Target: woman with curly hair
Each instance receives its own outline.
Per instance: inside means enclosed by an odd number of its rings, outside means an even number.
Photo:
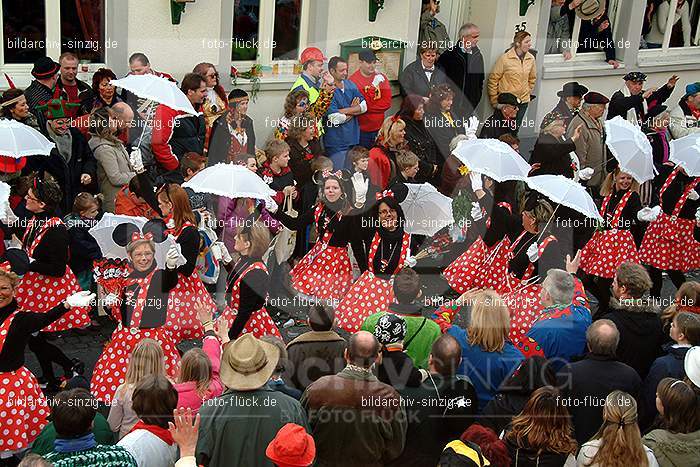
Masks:
[[[514,418],[510,426],[506,431],[504,437],[511,459],[511,466],[515,467],[528,466],[572,466],[576,465],[574,457],[578,445],[573,437],[573,429],[567,409],[562,405],[559,391],[552,386],[545,386],[535,391],[530,398],[521,413]]]
[[[452,108],[455,94],[452,88],[448,83],[432,87],[429,99],[425,106],[424,124],[427,131],[437,146],[436,162],[440,174],[445,161],[450,155],[449,145],[454,137],[461,134],[465,134],[464,122],[453,113]]]
[[[584,466],[607,467],[624,467],[628,466],[651,467],[659,467],[652,450],[642,444],[640,432],[637,422],[637,403],[630,394],[617,390],[610,393],[606,398],[603,411],[603,423],[599,430],[592,440],[583,444],[577,458],[578,465]]]
[[[298,89],[289,93],[286,97],[283,108],[284,108],[284,114],[280,119],[277,127],[274,132],[275,138],[286,140],[288,136],[289,129],[295,119],[308,111],[310,106],[309,96],[308,92],[302,89]]]

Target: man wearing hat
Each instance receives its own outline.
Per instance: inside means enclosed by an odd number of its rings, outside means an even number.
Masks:
[[[658,89],[654,88],[644,91],[643,86],[647,78],[646,74],[639,72],[630,72],[623,77],[625,83],[623,87],[612,95],[606,120],[610,120],[616,116],[621,116],[629,121],[629,122],[639,126],[644,122],[646,114],[651,108],[664,102],[669,98],[672,93],[679,78],[675,75],[671,76],[665,85]]]
[[[567,132],[569,139],[573,136],[577,128],[581,127],[579,138],[574,141],[576,147],[575,152],[579,162],[579,170],[585,167],[593,169],[593,173],[586,183],[596,195],[606,175],[605,171],[606,149],[604,141],[604,129],[602,119],[609,101],[607,97],[595,91],[591,91],[584,94],[582,108],[570,121]]]
[[[231,161],[237,154],[254,154],[256,139],[253,120],[247,115],[250,99],[248,93],[242,89],[236,88],[231,91],[228,96],[229,108],[213,122],[207,157],[207,167],[218,163]]]
[[[497,104],[492,115],[485,121],[478,138],[489,138],[498,139],[503,135],[509,133],[517,137],[517,125],[516,118],[519,106],[521,102],[514,94],[508,93],[500,93],[497,98]]]
[[[44,127],[39,129],[56,145],[52,150],[49,156],[33,156],[29,158],[28,163],[32,170],[49,173],[63,190],[63,197],[60,207],[61,211],[64,215],[71,212],[74,199],[77,194],[84,191],[96,192],[96,174],[97,164],[92,152],[85,138],[78,129],[70,126],[73,108],[80,107],[79,103],[69,103],[61,98],[54,98],[35,110],[43,112],[46,123]]]
[[[544,121],[562,120],[566,129],[574,116],[578,113],[582,98],[588,91],[588,88],[576,82],[569,82],[564,84],[562,89],[557,94],[561,99],[555,108],[545,116],[540,129],[544,129]]]
[[[579,53],[604,51],[605,55],[605,61],[616,69],[621,65],[616,59],[616,49],[609,18],[606,12],[606,0],[584,0],[576,9],[576,15],[582,19],[579,36],[577,52]]]
[[[288,423],[280,429],[275,438],[271,441],[266,450],[267,458],[273,462],[277,467],[307,467],[312,465],[315,458],[316,449],[313,437],[307,433],[303,427],[293,423]]]
[[[334,91],[333,78],[328,72],[323,70],[323,64],[326,59],[321,50],[315,47],[308,47],[301,52],[300,61],[302,65],[302,72],[292,86],[290,92],[300,89],[305,90],[309,95],[309,107],[308,112],[319,119],[319,133],[323,135],[323,128],[321,118],[326,112],[332,100]]]
[[[359,52],[359,68],[350,78],[364,96],[367,106],[367,111],[357,117],[360,127],[360,145],[370,149],[374,146],[378,132],[383,123],[385,112],[391,107],[392,93],[388,78],[385,74],[376,71],[377,58],[374,51],[368,49],[364,49]]]
[[[54,90],[58,77],[58,73],[61,66],[49,57],[43,57],[35,62],[31,72],[34,79],[24,92],[30,110],[36,116],[39,127],[43,129],[47,120],[46,119],[43,111],[36,111],[37,107],[44,104],[54,97]]]
[[[298,401],[281,392],[272,390],[267,384],[278,362],[280,352],[275,345],[259,340],[251,334],[244,334],[225,348],[221,361],[220,378],[228,390],[222,395],[204,402],[200,410],[201,422],[196,451],[197,464],[212,467],[229,467],[235,458],[235,465],[258,466],[273,466],[272,462],[265,460],[268,447],[283,426],[289,422],[307,429],[306,417]],[[298,458],[306,458],[303,453]],[[280,450],[273,450],[278,455]]]
[[[380,345],[372,333],[365,331],[360,331],[350,337],[348,348],[345,353],[347,365],[339,374],[322,377],[310,385],[303,394],[301,402],[308,414],[317,449],[317,467],[359,465],[377,467],[389,464],[401,454],[404,449],[407,425],[406,415],[399,393],[393,388],[379,381],[371,370],[380,360]]]
[[[670,131],[673,138],[678,139],[688,135],[700,133],[700,82],[695,82],[687,85],[685,89],[685,94],[680,100],[678,106],[670,112]]]

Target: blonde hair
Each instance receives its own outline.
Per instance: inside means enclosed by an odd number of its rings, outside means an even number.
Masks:
[[[396,164],[399,171],[402,171],[414,166],[419,163],[419,159],[416,154],[409,150],[402,150],[397,153],[396,158]]]
[[[396,145],[391,143],[393,142],[392,136],[396,134],[396,132],[405,129],[405,123],[401,118],[387,117],[384,121],[379,131],[377,139],[382,144],[388,147]]]
[[[248,257],[255,258],[260,258],[264,255],[268,248],[270,243],[270,233],[268,228],[264,226],[261,222],[255,221],[249,229],[244,229],[238,234],[251,244]]]
[[[13,272],[4,270],[5,269],[0,269],[0,279],[5,279],[9,281],[13,289],[15,288],[19,279],[18,275]]]
[[[588,465],[597,465],[609,467],[621,467],[632,465],[644,467],[648,467],[648,460],[642,443],[640,431],[637,422],[637,405],[635,399],[627,393],[616,389],[608,395],[603,410],[603,423],[593,439],[600,439],[600,444],[598,450]]]
[[[607,196],[613,193],[615,184],[616,178],[622,172],[618,166],[614,171],[608,174],[604,180],[601,186],[600,192],[601,196]],[[639,193],[640,186],[638,182],[632,177],[632,183],[630,187],[631,191]]]
[[[182,358],[180,374],[178,379],[180,383],[189,382],[195,382],[197,394],[203,398],[208,394],[213,370],[211,361],[207,354],[200,348],[192,348],[185,353]]]
[[[469,343],[472,345],[477,345],[487,352],[502,352],[509,334],[510,324],[510,318],[508,309],[505,305],[499,294],[492,290],[485,290],[478,293],[474,298],[474,302],[472,307],[470,324],[468,330]]]
[[[124,385],[136,385],[144,376],[151,375],[160,375],[165,376],[164,359],[164,353],[159,343],[152,339],[142,339],[133,351],[129,359]]]
[[[272,162],[273,158],[281,155],[285,153],[285,152],[289,152],[290,148],[288,144],[284,141],[277,139],[270,139],[267,143],[264,150],[267,161]]]

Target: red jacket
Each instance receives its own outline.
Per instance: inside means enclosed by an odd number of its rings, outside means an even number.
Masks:
[[[364,77],[358,70],[349,78],[358,88],[363,95],[367,104],[367,111],[357,117],[361,131],[366,132],[371,132],[378,131],[381,127],[384,120],[384,113],[391,107],[392,101],[392,93],[388,78],[384,74],[380,74],[385,79],[376,87],[372,85],[376,75],[371,77]]]
[[[167,171],[177,170],[179,166],[179,161],[177,157],[173,152],[170,142],[172,136],[176,118],[180,116],[187,115],[185,112],[172,109],[162,104],[157,106],[153,120],[153,128],[151,144],[153,154],[158,165]]]
[[[387,188],[391,175],[391,161],[381,147],[374,147],[369,152],[369,163],[367,171],[368,172],[371,184],[378,186],[381,192]]]

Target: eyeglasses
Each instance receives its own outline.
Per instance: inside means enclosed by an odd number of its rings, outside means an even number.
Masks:
[[[305,108],[306,107],[309,105],[309,102],[304,100],[297,103],[297,106]]]

